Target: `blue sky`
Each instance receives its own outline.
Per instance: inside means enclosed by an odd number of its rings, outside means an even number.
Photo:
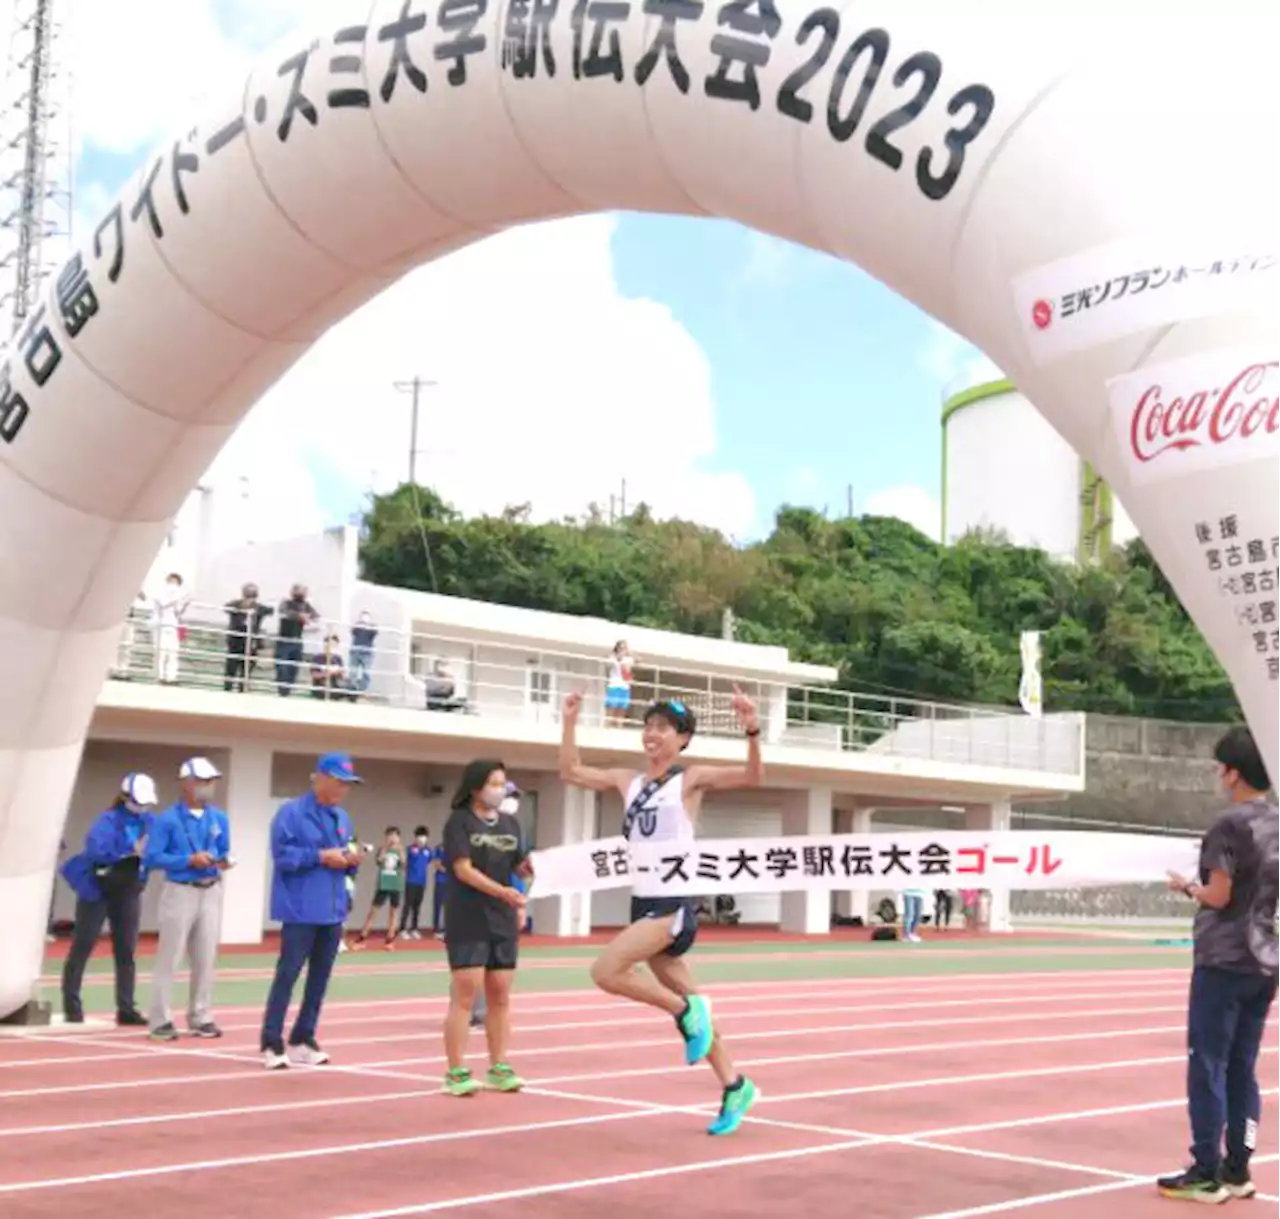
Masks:
[[[787,501],[843,514],[851,486],[855,511],[892,511],[933,529],[940,484],[940,404],[943,385],[974,359],[965,345],[911,305],[854,267],[726,222],[624,214],[613,231],[609,251],[619,297],[660,302],[700,348],[710,367],[715,442],[693,464],[710,475],[701,501],[716,497],[716,477],[749,483],[752,505],[735,517],[735,536],[766,533],[777,506]],[[149,130],[135,145],[117,124],[96,136],[90,123],[75,176],[81,216],[95,219],[154,144],[157,133]],[[205,11],[212,27],[236,51],[252,52],[289,26],[307,6],[298,0],[181,0]],[[368,466],[344,468],[342,451],[306,455],[325,516],[332,521],[348,518],[369,484]],[[589,493],[607,492],[608,455],[600,463],[588,456],[579,464],[600,468]],[[574,340],[570,331],[561,362],[566,375],[572,375]],[[643,418],[634,427],[653,428],[655,419]],[[154,37],[167,43],[173,36],[161,30]]]
[[[732,223],[683,218],[626,215],[613,243],[621,291],[664,301],[709,356],[718,406],[719,460],[748,474],[765,516],[779,503],[797,501],[843,514],[850,484],[857,510],[874,493],[909,484],[938,493],[940,462],[940,387],[937,326],[919,310],[858,269],[823,254],[768,239]]]

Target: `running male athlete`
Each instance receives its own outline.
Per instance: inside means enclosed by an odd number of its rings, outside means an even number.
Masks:
[[[624,806],[623,834],[631,841],[691,841],[704,794],[761,786],[764,770],[759,743],[759,721],[755,704],[735,686],[732,706],[748,740],[748,756],[745,766],[680,766],[677,761],[696,732],[695,715],[680,700],[659,701],[648,708],[643,719],[642,744],[646,759],[643,771],[584,767],[577,751],[575,730],[582,703],[582,694],[572,693],[564,701],[560,772],[565,783],[597,791],[618,790]],[[592,966],[592,979],[601,990],[652,1006],[672,1016],[686,1045],[686,1061],[692,1065],[707,1058],[722,1087],[721,1110],[708,1129],[713,1136],[734,1133],[760,1094],[753,1082],[738,1074],[711,1020],[710,1001],[700,995],[685,956],[697,936],[696,899],[683,897],[631,897],[631,924],[612,940]]]

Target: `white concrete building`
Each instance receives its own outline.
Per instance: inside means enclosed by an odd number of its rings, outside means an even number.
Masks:
[[[948,545],[975,529],[1002,532],[1015,545],[1039,548],[1060,559],[1085,562],[1135,538],[1138,531],[1110,489],[1009,380],[997,379],[955,384],[943,402],[942,538]]]
[[[238,867],[226,875],[225,942],[256,943],[268,927],[268,825],[280,801],[303,790],[316,755],[335,748],[352,751],[366,780],[349,807],[363,841],[378,841],[385,826],[427,824],[438,838],[461,767],[474,756],[501,757],[526,794],[521,814],[535,847],[590,840],[620,831],[621,800],[564,788],[557,776],[560,701],[571,688],[586,692],[579,744],[587,761],[617,766],[637,756],[639,713],[655,697],[682,697],[697,711],[700,727],[689,761],[733,761],[745,753],[728,705],[735,682],[756,697],[762,713],[767,785],[763,791],[714,799],[706,806],[701,832],[710,837],[810,834],[869,828],[876,808],[962,808],[968,827],[1008,828],[1010,798],[1051,798],[1083,789],[1083,720],[1076,715],[1030,719],[1021,714],[833,691],[836,670],[793,662],[784,650],[382,587],[358,579],[358,535],[350,526],[314,537],[197,557],[178,687],[155,685],[148,623],[140,621],[103,691],[89,733],[66,836],[74,846],[131,769],[153,774],[165,800],[176,798],[176,768],[186,755],[206,753],[222,767]],[[277,696],[271,659],[273,624],[249,693],[224,692],[225,602],[249,579],[272,606],[298,581],[325,620],[306,636],[308,658],[334,633],[341,653],[350,648],[350,625],[362,610],[370,610],[379,629],[369,688],[353,701],[314,696],[305,663],[291,697]],[[865,894],[759,894],[739,900],[744,920],[812,934],[828,930],[832,908],[866,915]],[[609,891],[533,901],[535,931],[569,937],[626,921],[627,894]],[[636,658],[633,713],[620,728],[603,723],[605,656],[624,637]],[[455,683],[458,710],[427,710],[423,677],[439,660]],[[68,917],[74,900],[60,882],[54,915]],[[155,884],[144,907],[144,930],[154,926]],[[362,918],[369,896],[361,890],[353,917]],[[998,925],[1008,904],[997,900],[992,923]]]

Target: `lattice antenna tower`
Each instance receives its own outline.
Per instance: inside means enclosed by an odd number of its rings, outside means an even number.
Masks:
[[[55,271],[69,253],[72,226],[73,158],[68,50],[63,28],[66,0],[0,0],[0,16],[9,10],[9,49],[0,101],[0,342],[8,339],[21,328],[33,308],[45,280]]]

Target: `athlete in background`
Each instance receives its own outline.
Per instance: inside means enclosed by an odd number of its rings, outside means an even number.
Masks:
[[[760,729],[756,706],[735,686],[732,706],[747,738],[748,756],[744,766],[679,766],[679,759],[696,731],[695,717],[682,701],[668,700],[650,705],[643,719],[642,744],[646,759],[643,770],[591,768],[581,763],[576,743],[576,727],[582,704],[582,694],[572,693],[564,700],[560,774],[563,782],[596,791],[618,790],[625,808],[623,833],[630,841],[691,841],[705,794],[759,787],[765,774],[759,744]],[[712,1024],[710,1002],[698,993],[693,975],[684,957],[697,937],[696,899],[681,897],[631,897],[631,924],[608,944],[592,967],[592,979],[600,989],[669,1013],[686,1044],[686,1061],[692,1065],[707,1058],[722,1087],[722,1105],[708,1132],[719,1136],[735,1132],[759,1095],[756,1085],[736,1072],[728,1052]],[[636,968],[646,963],[648,972]]]

